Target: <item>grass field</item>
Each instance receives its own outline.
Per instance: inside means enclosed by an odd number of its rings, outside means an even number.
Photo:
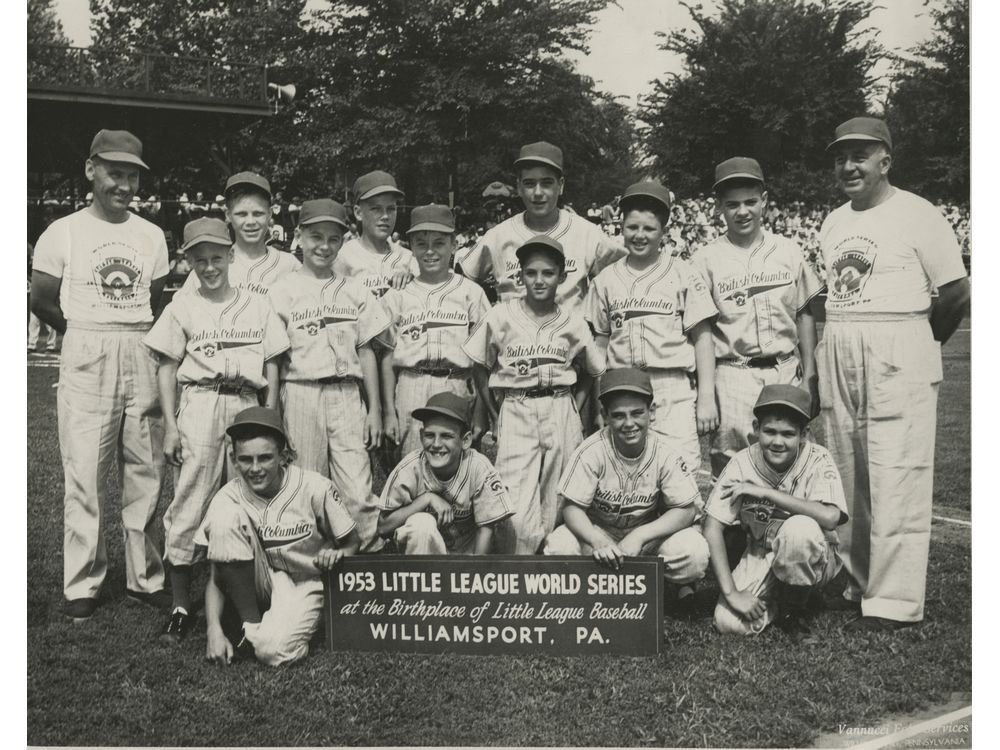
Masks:
[[[27,650],[28,743],[34,745],[547,745],[773,747],[806,746],[821,731],[835,731],[838,724],[871,725],[880,717],[942,702],[951,692],[971,692],[971,536],[969,527],[934,521],[925,623],[893,634],[848,635],[839,631],[850,615],[823,612],[814,623],[814,637],[793,647],[776,632],[753,639],[722,638],[713,632],[709,620],[717,593],[710,579],[698,591],[698,617],[689,621],[666,619],[664,653],[656,658],[427,656],[328,652],[317,637],[313,654],[299,666],[275,671],[245,663],[221,670],[205,663],[203,628],[178,649],[157,643],[160,614],[125,601],[121,534],[109,533],[110,568],[102,606],[90,622],[76,626],[61,619],[62,478],[56,435],[54,368],[28,367],[28,559]],[[959,332],[945,348],[945,378],[940,391],[936,470],[935,515],[970,519],[970,393],[969,332]]]

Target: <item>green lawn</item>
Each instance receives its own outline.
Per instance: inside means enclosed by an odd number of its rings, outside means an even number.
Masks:
[[[314,653],[301,665],[277,671],[242,663],[223,670],[205,664],[203,631],[175,650],[156,643],[161,616],[142,606],[125,603],[121,534],[108,534],[111,564],[102,607],[90,622],[76,626],[61,619],[62,481],[54,417],[55,369],[33,367],[28,370],[28,675],[28,743],[88,745],[547,745],[777,747],[804,746],[821,731],[836,731],[837,724],[870,725],[879,717],[943,701],[951,692],[971,692],[971,553],[969,528],[936,521],[933,529],[925,624],[893,634],[850,636],[839,632],[847,613],[824,613],[814,622],[815,637],[794,647],[776,633],[748,640],[716,636],[709,622],[717,591],[709,580],[698,591],[699,614],[693,621],[666,620],[666,648],[659,658],[562,657],[514,658],[332,653],[317,638]],[[940,389],[935,514],[969,518],[969,334],[960,332],[945,350],[946,381]]]

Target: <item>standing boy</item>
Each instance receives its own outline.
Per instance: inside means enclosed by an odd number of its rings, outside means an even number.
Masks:
[[[183,252],[200,284],[189,293],[175,296],[143,341],[160,358],[157,376],[165,429],[163,450],[168,462],[174,465],[174,497],[164,514],[165,558],[169,568],[173,602],[171,614],[162,634],[164,639],[176,642],[186,637],[192,624],[190,586],[193,566],[200,558],[193,539],[210,501],[222,483],[225,455],[225,430],[237,413],[257,404],[261,390],[269,407],[277,403],[278,381],[277,357],[290,347],[284,328],[265,297],[229,286],[227,273],[234,257],[227,228],[221,219],[200,218],[185,225]],[[178,405],[176,399],[178,385],[182,388]],[[231,463],[226,476],[235,476]]]
[[[690,586],[703,577],[709,563],[709,549],[694,523],[702,505],[700,492],[684,460],[665,439],[649,429],[654,426],[658,411],[649,374],[634,368],[610,370],[601,378],[600,391],[601,412],[606,426],[579,445],[570,458],[560,481],[564,523],[546,537],[544,553],[550,555],[591,555],[600,563],[618,569],[624,557],[655,553],[664,559],[664,578],[679,588],[679,595],[694,593]]]
[[[300,467],[331,477],[357,524],[363,551],[376,551],[383,544],[377,534],[378,512],[377,498],[372,495],[372,472],[368,453],[381,445],[382,424],[377,360],[370,342],[390,324],[378,300],[356,280],[344,278],[332,270],[348,224],[345,207],[330,199],[306,200],[301,207],[296,236],[303,253],[303,267],[274,284],[270,292],[271,302],[286,328],[292,348],[281,363],[281,401],[287,434]],[[359,388],[365,388],[367,410]]]
[[[480,322],[463,348],[475,364],[476,388],[498,432],[496,468],[511,492],[515,510],[512,522],[514,539],[503,544],[518,554],[533,554],[559,521],[558,481],[574,448],[583,440],[579,411],[587,396],[592,377],[600,376],[605,369],[584,317],[562,309],[556,302],[557,289],[566,279],[562,244],[547,235],[539,235],[525,242],[516,252],[522,271],[525,296],[501,302]],[[489,390],[497,392],[501,402],[498,409]]]
[[[751,409],[764,384],[807,384],[816,409],[817,398],[814,352],[817,328],[808,304],[823,289],[820,280],[805,259],[801,249],[793,240],[771,234],[761,227],[761,217],[767,202],[763,172],[755,159],[734,156],[716,166],[714,191],[727,228],[726,234],[698,250],[691,261],[707,283],[719,313],[712,326],[716,363],[715,383],[720,423],[713,437],[710,454],[713,476],[718,476],[730,458],[749,444]]]
[[[266,179],[254,172],[241,172],[229,177],[224,193],[226,208],[225,214],[227,223],[232,227],[235,237],[233,261],[230,271],[230,284],[233,288],[245,290],[264,295],[273,283],[299,267],[299,263],[292,254],[280,251],[268,245],[271,201],[270,185]],[[194,274],[190,274],[182,288],[183,293],[197,288],[198,280]]]
[[[605,353],[608,370],[633,367],[646,371],[652,384],[657,417],[651,425],[687,463],[692,472],[701,465],[701,451],[698,436],[718,428],[718,417],[714,389],[714,353],[711,322],[718,312],[706,284],[687,262],[660,252],[670,213],[669,191],[657,182],[639,182],[628,187],[621,199],[623,239],[630,254],[598,274],[588,296],[586,317],[593,327],[598,348]]]
[[[715,613],[715,626],[722,633],[759,634],[776,617],[778,627],[794,637],[810,632],[803,620],[808,599],[815,588],[831,581],[842,567],[836,528],[848,519],[840,474],[826,449],[805,439],[812,408],[810,394],[794,386],[774,383],[763,388],[753,409],[755,443],[737,454],[724,469],[707,502],[704,529],[721,594]],[[723,532],[725,527],[739,525],[745,528],[747,547],[735,570],[730,571]]]
[[[304,658],[320,620],[323,602],[322,572],[331,570],[343,557],[355,554],[360,546],[356,526],[329,479],[292,465],[279,413],[272,409],[253,407],[237,414],[227,432],[232,441],[232,460],[239,474],[215,494],[197,537],[197,544],[206,548],[211,570],[205,597],[208,642],[205,655],[210,662],[225,667],[234,657],[255,659],[270,666],[288,664]],[[242,624],[242,632],[226,634],[223,623],[223,610],[228,600]]]
[[[454,219],[448,206],[432,204],[415,208],[411,215],[411,226],[407,233],[420,270],[418,277],[401,290],[389,289],[381,300],[393,324],[378,340],[389,352],[382,358],[381,365],[385,437],[400,444],[404,456],[421,446],[420,431],[410,414],[436,393],[451,392],[467,398],[473,397],[472,362],[462,348],[472,329],[483,319],[490,309],[485,293],[478,285],[451,271],[451,261],[454,250]],[[483,431],[485,418],[481,418],[474,438]]]
[[[413,411],[413,418],[423,423],[419,435],[422,447],[406,455],[388,478],[382,493],[379,534],[393,536],[403,554],[489,554],[493,548],[495,526],[512,514],[506,489],[497,472],[487,458],[472,448],[470,401],[449,392],[441,392],[431,397],[424,406]]]

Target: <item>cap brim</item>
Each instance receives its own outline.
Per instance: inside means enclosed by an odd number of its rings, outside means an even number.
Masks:
[[[216,235],[200,235],[180,247],[180,252],[185,252],[190,248],[199,243],[210,243],[232,248],[232,240],[228,239],[224,240]]]
[[[563,168],[552,160],[542,157],[526,157],[517,159],[514,163],[515,168],[527,163],[535,163],[549,166],[557,170],[561,175],[563,172]]]
[[[760,176],[745,172],[740,172],[731,174],[717,181],[713,185],[713,191],[720,185],[728,181],[735,179],[748,179],[764,184],[764,180]]]
[[[425,406],[412,411],[412,417],[422,422],[434,416],[442,416],[457,421],[467,429],[471,426],[467,417],[460,416],[453,411],[441,407]]]
[[[267,195],[270,200],[272,196],[270,190],[257,183],[249,181],[238,181],[227,186],[224,190],[223,194],[224,198],[228,197],[228,194],[236,188],[242,186],[249,186]]]
[[[622,392],[635,393],[646,397],[653,398],[653,393],[649,390],[645,389],[640,386],[630,385],[617,385],[619,386],[614,386],[600,393],[599,398],[603,399],[604,397],[612,395],[615,393]]]
[[[755,405],[752,411],[756,418],[759,410],[775,406],[782,406],[790,409],[803,416],[807,421],[811,421],[812,416],[808,411],[804,411],[801,407],[785,399],[775,399],[762,404]]]
[[[550,245],[538,242],[523,245],[515,251],[515,255],[520,262],[529,251],[538,250],[546,251],[553,256],[564,260],[566,255]]]
[[[671,207],[668,201],[663,198],[665,197],[650,192],[642,191],[640,192],[633,192],[621,197],[620,203],[624,204],[636,198],[644,198],[651,199],[663,205],[669,209]]]
[[[410,227],[407,231],[408,234],[420,231],[433,231],[450,234],[455,233],[455,228],[447,226],[443,224],[432,222],[425,222]]]
[[[282,427],[274,426],[276,425],[260,420],[247,420],[236,424],[230,425],[225,431],[230,438],[235,438],[233,432],[242,430],[244,428],[252,426],[268,429],[282,436],[287,442],[287,435]]]
[[[299,226],[305,226],[322,222],[330,222],[335,223],[346,229],[348,228],[347,222],[340,218],[328,215],[321,215],[319,216],[315,216],[299,222]]]
[[[405,197],[405,194],[397,188],[386,185],[378,186],[371,189],[356,199],[359,201],[364,200],[388,192],[394,193],[401,197]]]
[[[836,144],[846,141],[860,141],[879,142],[884,143],[888,146],[889,144],[881,138],[872,135],[851,133],[840,137],[835,140],[828,145],[825,150],[828,151],[832,149]]]
[[[148,170],[148,165],[142,159],[135,155],[127,152],[102,152],[91,155],[96,156],[106,161],[120,162],[138,165]]]

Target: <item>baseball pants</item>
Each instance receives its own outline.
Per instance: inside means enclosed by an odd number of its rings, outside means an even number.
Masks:
[[[465,535],[458,544],[453,544],[450,549],[438,526],[436,518],[429,513],[419,512],[409,517],[404,524],[395,531],[395,541],[401,553],[408,555],[443,554],[474,554],[476,533]]]
[[[690,527],[676,532],[662,541],[649,543],[640,550],[640,555],[657,555],[664,560],[664,579],[669,582],[680,584],[689,584],[702,580],[709,565],[709,548],[705,539],[696,527]],[[580,541],[566,525],[560,525],[545,540],[544,555],[592,555],[594,549],[589,545]],[[615,530],[605,530],[619,541],[626,535]]]
[[[534,554],[559,522],[561,508],[558,490],[559,481],[570,456],[583,439],[581,421],[573,398],[569,390],[554,396],[529,397],[516,390],[508,390],[499,413],[496,468],[508,489],[514,513],[510,525],[497,535],[499,548],[508,554]]]
[[[926,315],[844,321],[830,318],[817,351],[822,423],[826,444],[841,474],[850,519],[838,531],[850,580],[844,597],[861,602],[862,614],[906,622],[919,622],[923,617],[931,525],[937,392],[942,376],[940,345],[934,340]]]
[[[779,614],[776,592],[779,582],[797,586],[810,586],[826,584],[834,578],[841,568],[841,560],[837,550],[830,545],[818,523],[808,516],[794,515],[784,521],[771,543],[771,550],[748,548],[732,573],[734,584],[739,591],[748,589],[766,603],[766,613],[755,621],[745,621],[720,597],[715,610],[714,623],[719,633],[749,635],[762,632]]]
[[[182,449],[182,464],[174,469],[174,497],[163,517],[165,535],[164,560],[175,565],[190,565],[202,559],[196,548],[194,538],[213,496],[223,484],[223,471],[228,480],[236,476],[229,449],[230,442],[225,432],[237,414],[246,409],[258,405],[257,392],[251,388],[240,394],[220,394],[213,389],[187,385],[181,392],[177,420]]]
[[[422,447],[419,434],[421,423],[412,417],[413,410],[421,408],[426,405],[428,399],[437,393],[450,392],[470,400],[474,398],[475,392],[471,377],[468,373],[449,376],[440,376],[421,373],[412,370],[403,369],[397,370],[396,409],[400,432],[401,455],[405,455]]]
[[[310,639],[317,630],[322,612],[324,591],[320,575],[294,575],[270,567],[258,536],[247,513],[234,502],[212,503],[199,536],[199,542],[206,546],[209,560],[220,563],[253,560],[255,581],[258,601],[265,610],[260,623],[243,623],[244,634],[253,645],[257,660],[272,667],[287,664],[303,659],[308,653]]]
[[[43,324],[38,317],[31,313],[29,318],[27,348],[33,350],[37,348],[38,341],[41,336],[41,329]],[[47,351],[54,351],[57,346],[57,331],[50,326],[45,325],[47,331],[45,343]]]
[[[666,441],[685,461],[693,472],[701,466],[701,450],[697,432],[696,413],[695,414],[696,392],[694,384],[686,371],[679,369],[652,369],[647,371],[652,385],[656,410],[656,417],[650,424],[650,428],[662,436]]]
[[[147,593],[161,590],[164,585],[163,563],[154,534],[154,517],[160,492],[164,458],[162,454],[163,427],[157,389],[155,356],[141,343],[146,327],[104,327],[91,329],[70,325],[64,338],[57,394],[58,429],[64,474],[64,594],[66,599],[97,598],[107,571],[107,556],[103,528],[112,471],[117,471],[120,489],[125,546],[126,588]]]
[[[360,395],[358,381],[351,379],[333,382],[286,381],[281,384],[281,401],[288,439],[297,456],[295,463],[301,468],[314,471],[331,479],[346,507],[357,524],[363,552],[375,552],[384,545],[377,533],[379,511],[377,498],[372,495],[372,475],[369,455],[364,445],[363,430],[367,412]]]
[[[715,374],[716,395],[720,422],[717,431],[713,434],[710,451],[710,460],[713,477],[717,478],[731,458],[748,446],[753,438],[753,415],[752,410],[764,385],[779,384],[801,385],[801,372],[798,356],[793,356],[774,367],[758,368],[718,361]]]

